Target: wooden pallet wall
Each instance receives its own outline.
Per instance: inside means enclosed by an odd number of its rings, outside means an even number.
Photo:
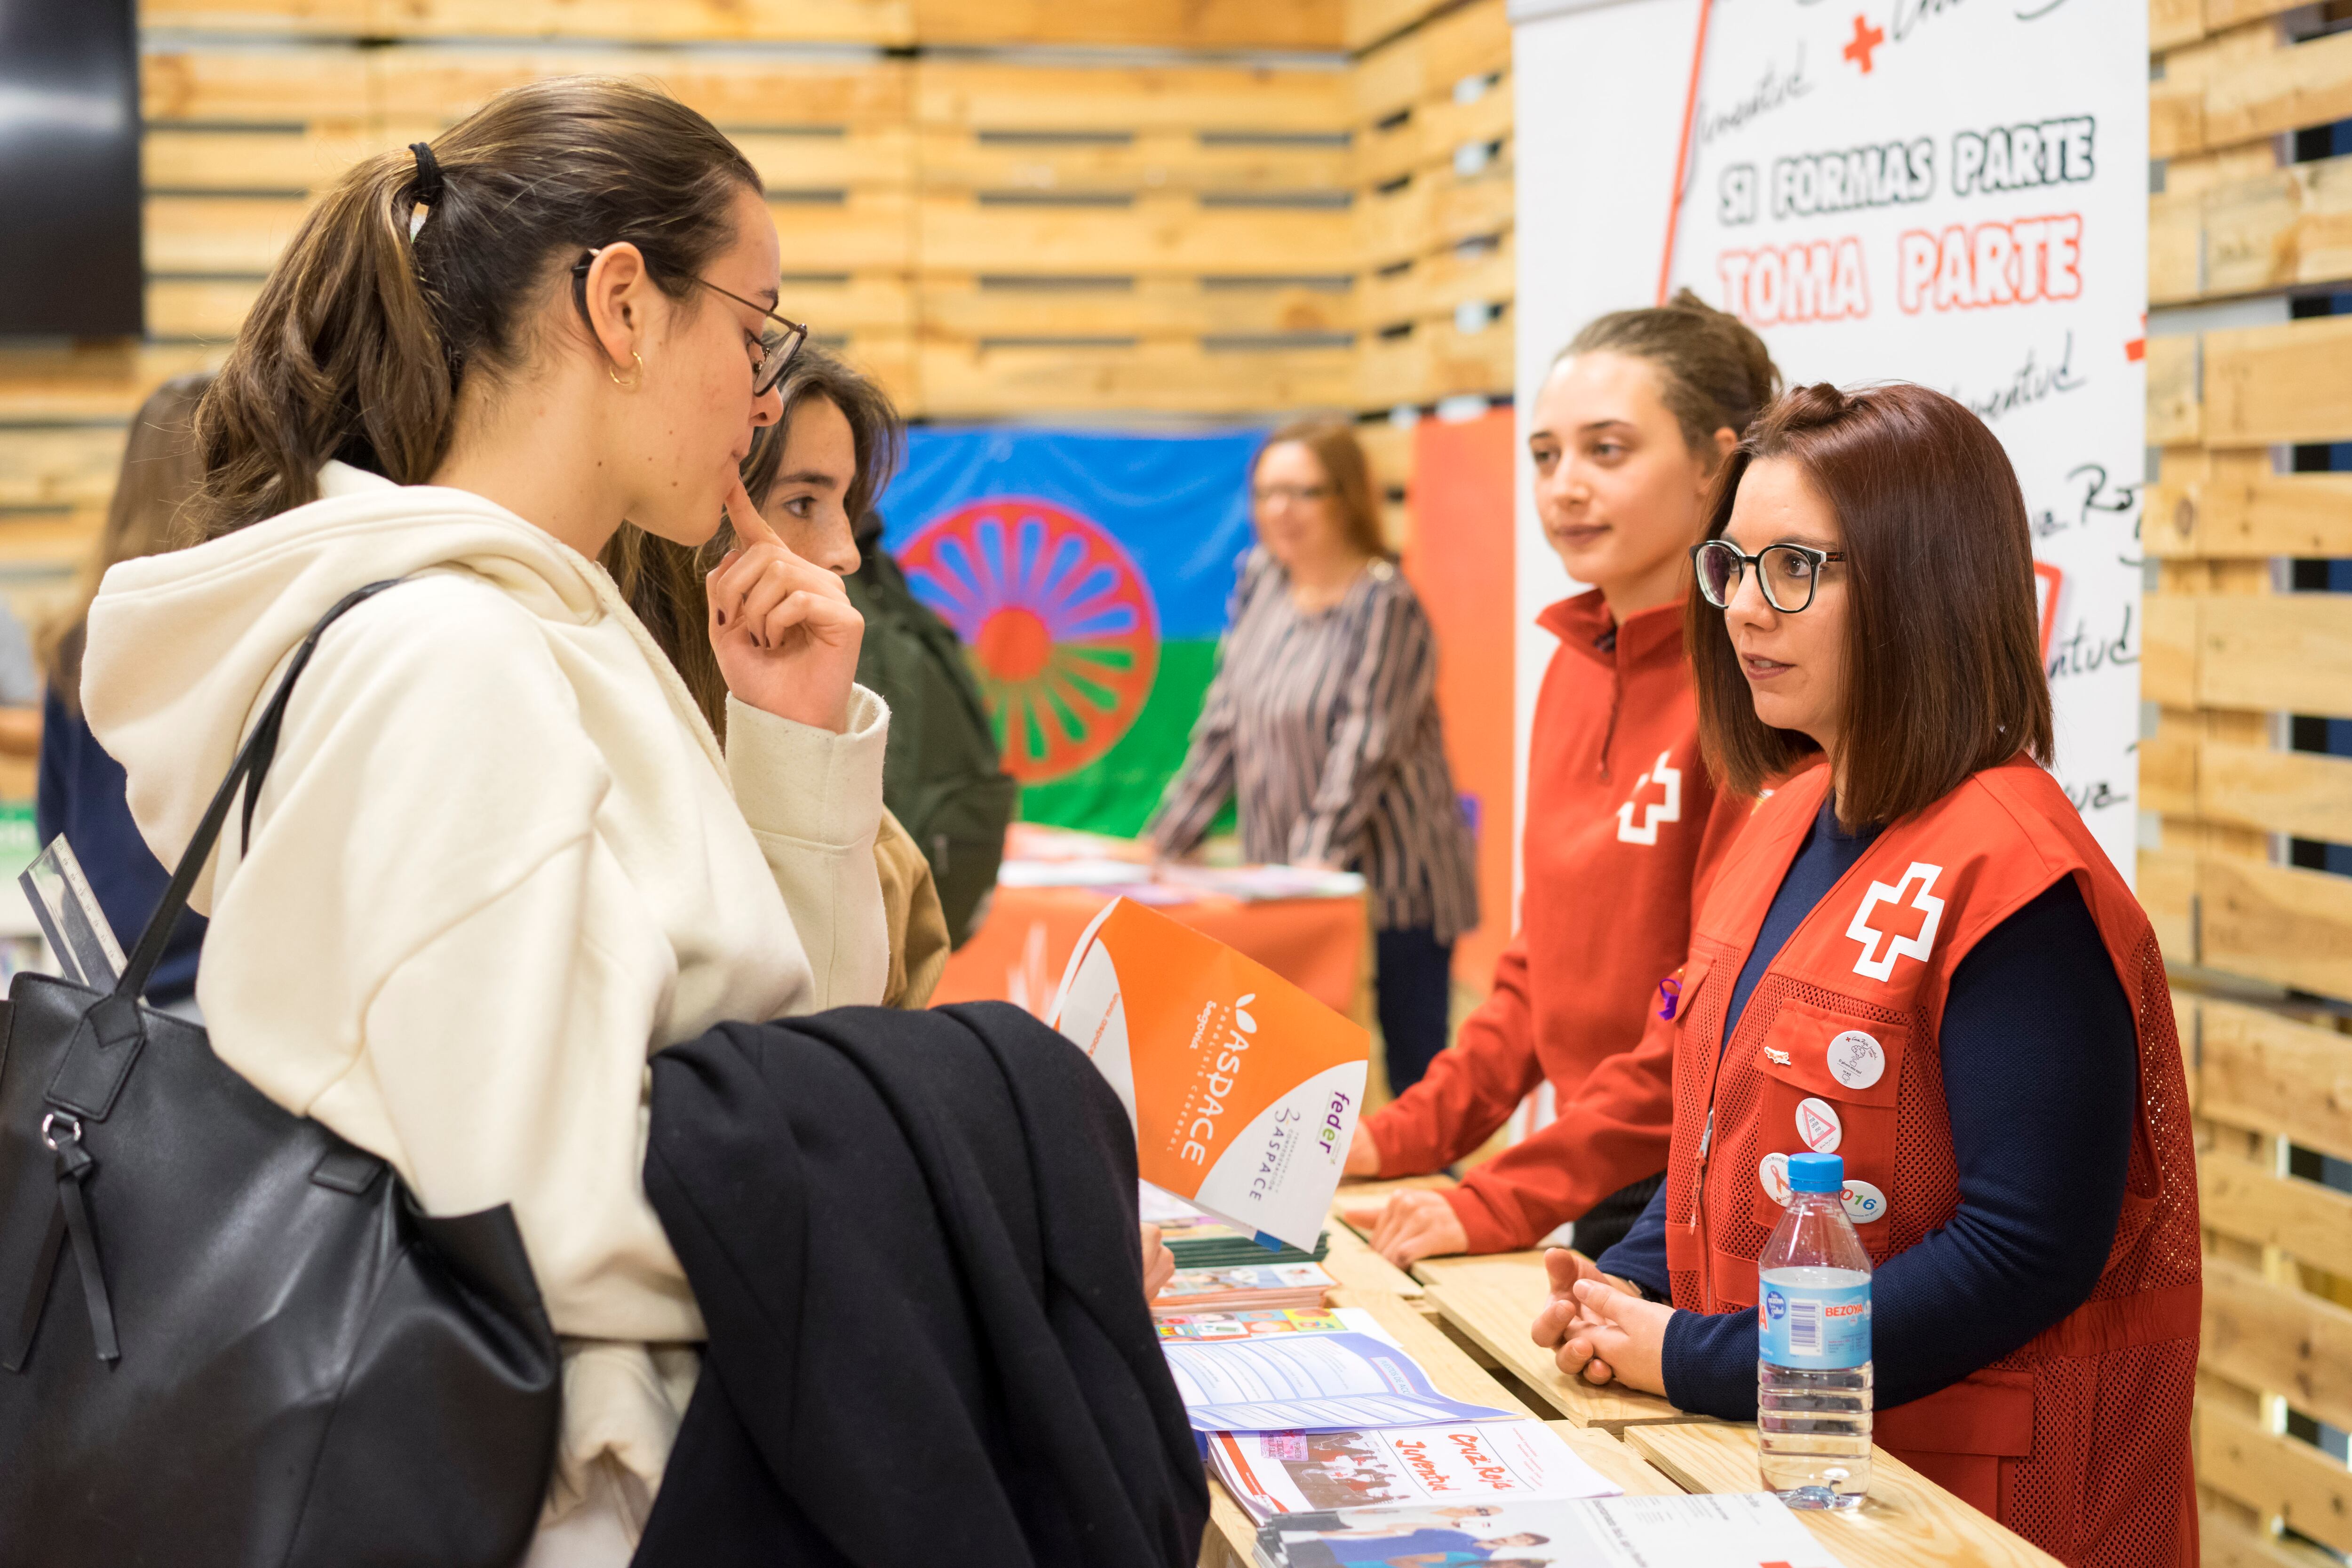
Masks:
[[[784,240],[785,308],[879,375],[910,412],[943,418],[1260,415],[1303,408],[1372,410],[1509,391],[1512,285],[1509,42],[1503,0],[1116,0],[1078,7],[981,0],[144,0],[146,341],[0,347],[0,569],[57,567],[80,551],[109,496],[130,413],[164,376],[216,363],[283,247],[319,193],[356,159],[437,133],[499,89],[551,72],[649,76],[708,114],[752,156]],[[1399,502],[1412,442],[1370,430],[1398,463],[1383,470]],[[1058,53],[971,47],[1077,44]]]
[[[2181,981],[2176,994],[2198,1107],[2208,1263],[2198,1444],[2207,1563],[2315,1567],[2325,1560],[2285,1532],[2352,1552],[2352,1472],[2311,1442],[2313,1422],[2352,1429],[2352,1195],[2312,1178],[2322,1157],[2352,1162],[2352,878],[2283,863],[2286,840],[2352,843],[2352,759],[2287,750],[2289,715],[2352,720],[2352,595],[2287,591],[2290,561],[2352,557],[2352,474],[2284,471],[2290,447],[2352,439],[2352,318],[2328,316],[2168,336],[2160,315],[2148,343],[2148,438],[2161,456],[2144,509],[2143,541],[2158,577],[2145,602],[2143,695],[2154,716],[2141,745],[2140,805],[2161,823],[2139,856],[2139,889]],[[2157,0],[2152,11],[2151,136],[2162,179],[2151,200],[2150,301],[2162,308],[2352,287],[2352,158],[2291,163],[2292,132],[2352,116],[2352,32],[2298,37],[2269,0]]]

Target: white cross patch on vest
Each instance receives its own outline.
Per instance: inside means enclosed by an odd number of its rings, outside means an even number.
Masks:
[[[1884,982],[1888,979],[1899,957],[1908,956],[1924,962],[1927,958],[1939,925],[1944,900],[1932,895],[1932,889],[1944,869],[1938,866],[1913,861],[1897,885],[1873,881],[1845,934],[1861,944],[1862,952],[1853,967],[1856,973]],[[1899,905],[1916,879],[1921,885],[1906,907],[1925,915],[1916,934],[1906,936],[1872,925],[1873,911],[1882,903]]]
[[[1662,752],[1652,769],[1638,778],[1630,797],[1617,808],[1618,826],[1616,837],[1622,842],[1649,846],[1657,844],[1659,826],[1680,821],[1680,785],[1683,773],[1669,764],[1670,752]],[[1633,815],[1643,792],[1654,782],[1662,787],[1664,799],[1641,805],[1643,820],[1639,828],[1633,825]]]

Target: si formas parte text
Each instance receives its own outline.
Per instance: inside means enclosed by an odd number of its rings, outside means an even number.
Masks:
[[[1897,302],[1906,313],[1980,309],[2074,300],[2082,293],[2083,218],[2076,213],[1903,232],[1896,243]],[[1723,308],[1756,327],[1861,320],[1872,314],[1873,298],[1865,250],[1858,237],[1722,250],[1716,260]]]

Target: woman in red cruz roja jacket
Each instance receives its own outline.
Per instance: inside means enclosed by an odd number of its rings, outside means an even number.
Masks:
[[[1725,858],[1702,901],[1672,1023],[1674,1121],[1666,1185],[1625,1239],[1593,1264],[1550,1253],[1556,1296],[1533,1326],[1565,1371],[1662,1393],[1681,1408],[1733,1420],[1757,1419],[1758,1259],[1788,1198],[1787,1159],[1810,1148],[1845,1160],[1844,1205],[1874,1262],[1871,1321],[1877,1443],[2074,1568],[2189,1568],[2199,1557],[2189,1434],[2202,1291],[2198,1203],[2187,1090],[2164,968],[2148,921],[2052,774],[2053,705],[2040,658],[2027,510],[2005,454],[1986,426],[1950,397],[1914,385],[1797,390],[1759,420],[1733,458],[1696,563],[1689,641],[1706,756],[1729,790],[1784,776]]]
[[[1436,1171],[1478,1149],[1541,1084],[1565,1106],[1601,1063],[1637,1044],[1646,1012],[1686,951],[1693,890],[1746,815],[1746,803],[1719,798],[1700,761],[1682,630],[1690,546],[1700,539],[1713,479],[1751,418],[1779,391],[1778,371],[1754,332],[1685,291],[1666,307],[1614,312],[1589,323],[1559,356],[1534,401],[1528,437],[1541,526],[1572,578],[1595,586],[1545,609],[1538,623],[1561,639],[1540,685],[1530,742],[1520,927],[1497,965],[1492,992],[1417,1085],[1360,1125],[1345,1168],[1349,1176],[1403,1176]],[[1654,1083],[1535,1132],[1445,1193],[1407,1192],[1350,1218],[1370,1226],[1373,1245],[1401,1267],[1427,1255],[1524,1249],[1571,1219],[1580,1247],[1597,1254],[1638,1215],[1664,1166],[1670,1110],[1663,1071]]]

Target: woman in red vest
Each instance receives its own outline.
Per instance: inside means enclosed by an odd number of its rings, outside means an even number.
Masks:
[[[1948,396],[1908,384],[1843,393],[1823,384],[1795,391],[1760,418],[1729,462],[1697,567],[1687,627],[1704,743],[1727,791],[1791,774],[1758,809],[1704,898],[1671,1024],[1675,1113],[1666,1186],[1625,1240],[1591,1266],[1555,1254],[1556,1295],[1534,1326],[1565,1370],[1660,1392],[1683,1408],[1744,1421],[1756,1415],[1757,1259],[1787,1199],[1786,1157],[1811,1148],[1844,1158],[1847,1209],[1873,1258],[1876,1440],[1896,1455],[2072,1565],[2188,1568],[2198,1559],[2189,1429],[2200,1305],[2199,1226],[2188,1101],[2164,969],[2147,920],[2050,773],[2053,710],[2038,646],[2027,515],[2006,455],[1981,422]]]
[[[1579,1099],[1589,1076],[1641,1040],[1643,1006],[1687,951],[1694,891],[1744,823],[1747,804],[1718,795],[1699,760],[1697,725],[1682,634],[1689,547],[1700,538],[1714,478],[1750,419],[1779,393],[1780,374],[1755,332],[1685,292],[1664,307],[1616,311],[1588,323],[1560,355],[1535,397],[1528,438],[1543,532],[1572,578],[1593,586],[1543,610],[1538,623],[1560,639],[1538,689],[1530,740],[1520,927],[1497,963],[1491,993],[1419,1082],[1360,1124],[1345,1168],[1349,1176],[1401,1176],[1436,1171],[1478,1149],[1529,1094],[1547,1085],[1562,1113],[1446,1193],[1407,1191],[1350,1219],[1370,1225],[1373,1245],[1400,1267],[1432,1254],[1520,1250],[1572,1219],[1578,1246],[1594,1255],[1623,1234],[1657,1186],[1672,1114],[1664,1060],[1646,1073],[1616,1075],[1620,1093]]]

